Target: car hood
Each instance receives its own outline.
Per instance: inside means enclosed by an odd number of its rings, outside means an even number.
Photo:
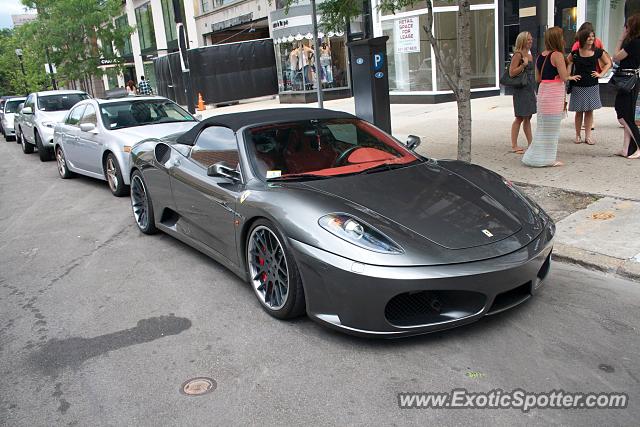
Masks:
[[[62,122],[62,121],[68,112],[68,110],[64,110],[62,111],[39,111],[39,118],[41,122],[48,122],[46,121],[57,123]]]
[[[436,244],[449,249],[466,249],[494,243],[507,238],[522,229],[522,224],[508,209],[471,182],[452,172],[439,166],[435,163],[424,163],[395,170],[306,182],[305,186],[357,204],[375,212],[409,229]]]
[[[179,133],[184,133],[200,122],[195,121],[193,122],[177,122],[156,124],[139,126],[119,129],[111,131],[113,134],[125,139],[125,140],[135,142],[150,138],[162,138],[168,135]]]

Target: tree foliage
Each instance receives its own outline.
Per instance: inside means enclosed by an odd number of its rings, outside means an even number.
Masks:
[[[41,59],[44,53],[29,45],[25,40],[26,28],[20,27],[13,30],[9,29],[0,30],[0,95],[20,95],[39,90],[48,88],[49,81],[45,73],[44,64]],[[15,52],[18,48],[23,50],[23,57],[22,57],[25,74],[23,76],[19,58]]]
[[[98,67],[102,58],[109,59],[116,63],[122,60],[113,54],[112,41],[118,50],[123,50],[125,40],[134,30],[129,26],[117,28],[113,19],[123,14],[122,0],[22,0],[23,4],[38,11],[38,18],[25,26],[34,49],[41,51],[48,47],[50,59],[57,67],[58,77],[65,81],[82,79],[88,76],[101,76],[102,72]],[[46,62],[43,55],[41,59],[42,63]]]

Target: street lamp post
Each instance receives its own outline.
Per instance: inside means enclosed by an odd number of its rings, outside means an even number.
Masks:
[[[26,74],[24,69],[23,60],[23,50],[18,48],[14,50],[16,54],[19,59],[21,70],[22,72],[25,89],[25,94],[28,90],[27,85]]]

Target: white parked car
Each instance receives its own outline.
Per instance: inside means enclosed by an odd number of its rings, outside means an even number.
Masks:
[[[68,111],[78,102],[90,98],[85,92],[74,90],[57,90],[37,92],[29,94],[20,113],[16,119],[16,138],[20,141],[24,154],[31,154],[37,146],[41,161],[53,160],[53,133],[55,124],[63,119]]]
[[[136,96],[116,99],[90,99],[80,102],[72,108],[62,122],[56,125],[54,133],[54,147],[59,173],[62,178],[69,178],[75,173],[107,181],[112,192],[116,197],[127,194],[130,182],[129,171],[129,153],[133,145],[147,138],[159,138],[173,134],[185,132],[198,123],[198,119],[170,100],[155,96]]]
[[[2,110],[1,119],[1,126],[0,128],[5,139],[7,142],[10,139],[15,137],[14,119],[19,110],[18,109],[20,104],[24,102],[26,98],[24,97],[17,97],[11,98],[5,100]]]

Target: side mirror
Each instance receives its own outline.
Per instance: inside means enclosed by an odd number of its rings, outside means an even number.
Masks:
[[[219,162],[208,167],[207,172],[207,176],[218,177],[223,177],[231,180],[236,181],[240,180],[240,176],[238,171],[231,167],[225,162]]]
[[[21,111],[22,114],[29,115],[33,114],[33,111],[31,107],[24,107]]]
[[[84,123],[80,124],[80,130],[84,132],[90,132],[95,130],[95,124],[91,123]]]
[[[420,137],[413,135],[409,135],[407,139],[406,145],[408,149],[413,151],[421,144],[421,140]]]

